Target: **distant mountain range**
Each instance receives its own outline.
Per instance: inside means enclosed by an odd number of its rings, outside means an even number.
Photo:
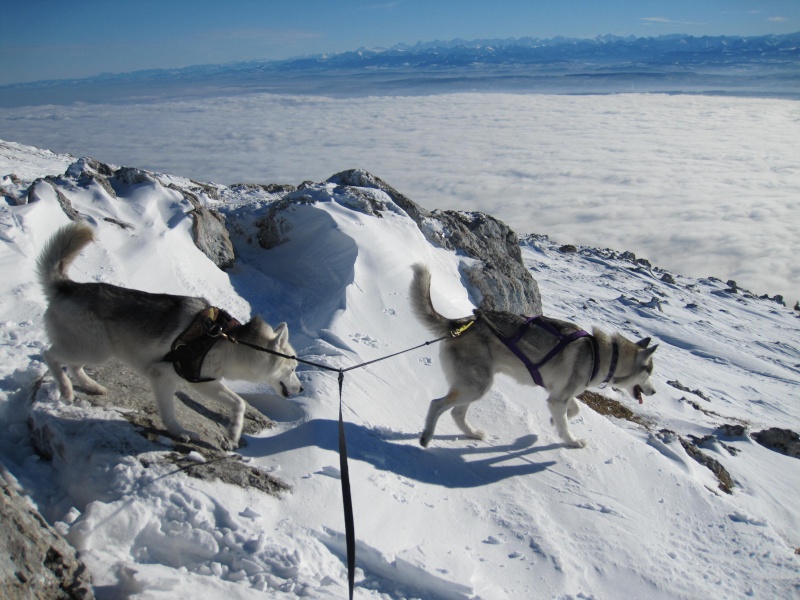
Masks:
[[[416,94],[473,91],[564,93],[613,93],[633,91],[648,92],[761,94],[800,98],[800,32],[788,35],[699,37],[680,35],[640,38],[605,35],[590,39],[554,38],[550,39],[528,38],[437,41],[375,49],[363,48],[349,52],[276,61],[253,61],[117,74],[104,74],[81,80],[49,81],[0,87],[0,106],[87,101],[120,101],[131,95],[163,99],[176,94],[185,97],[258,92],[337,95],[342,96],[403,93]]]
[[[797,67],[800,62],[800,33],[785,35],[772,35],[749,38],[743,37],[696,37],[681,35],[671,35],[652,38],[623,37],[608,35],[590,39],[575,39],[559,37],[551,39],[527,38],[436,41],[412,46],[402,44],[388,49],[365,49],[333,55],[282,61],[269,65],[277,69],[340,68],[450,68],[488,66],[533,65],[543,66],[564,65],[633,66],[654,67],[760,65]]]

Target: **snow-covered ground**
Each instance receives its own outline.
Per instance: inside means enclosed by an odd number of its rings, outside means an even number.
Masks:
[[[428,450],[417,443],[428,401],[446,390],[436,347],[429,347],[347,373],[343,390],[358,550],[357,598],[786,598],[800,595],[799,461],[757,445],[748,435],[726,434],[719,426],[743,424],[752,432],[775,426],[800,431],[800,323],[797,312],[714,280],[672,276],[615,252],[581,248],[568,253],[541,236],[522,236],[522,257],[540,286],[546,314],[659,342],[654,381],[658,393],[641,404],[609,388],[601,393],[628,406],[647,426],[583,410],[572,431],[590,441],[586,449],[565,448],[550,424],[543,391],[502,378],[471,413],[473,423],[490,434],[484,443],[463,439],[449,418],[443,418]],[[36,256],[49,234],[67,221],[49,184],[39,184],[36,203],[0,206],[0,457],[50,521],[76,546],[91,569],[100,598],[193,598],[344,597],[346,588],[336,420],[338,405],[336,375],[306,367],[299,370],[306,392],[287,401],[265,386],[229,382],[277,425],[247,441],[240,454],[293,486],[282,498],[186,477],[138,458],[83,450],[108,435],[139,436],[113,413],[82,403],[65,407],[48,377],[40,390],[56,418],[82,417],[87,429],[62,440],[68,460],[43,461],[34,453],[26,421],[31,384],[46,372],[42,361],[44,300],[33,275]],[[466,316],[472,309],[458,269],[463,256],[431,246],[410,219],[388,199],[381,219],[363,213],[355,201],[322,184],[310,190],[319,200],[285,214],[293,228],[287,243],[265,252],[252,243],[254,223],[275,195],[220,187],[220,200],[200,197],[225,214],[239,258],[229,272],[220,271],[191,243],[189,206],[179,192],[155,182],[116,186],[116,200],[98,186],[75,186],[67,179],[61,189],[75,208],[97,224],[98,241],[79,258],[70,273],[77,280],[105,281],[152,291],[204,295],[241,319],[258,312],[271,322],[288,321],[294,345],[303,358],[346,367],[416,345],[432,337],[409,313],[410,264],[423,260],[432,267],[434,305],[448,316]],[[39,175],[63,173],[73,159],[15,145],[0,154],[0,173],[17,173],[25,182],[2,181],[12,195]],[[712,472],[691,458],[677,438],[709,437],[700,449],[727,469],[736,483],[732,494],[722,493]],[[184,178],[158,175],[163,184],[190,185]]]

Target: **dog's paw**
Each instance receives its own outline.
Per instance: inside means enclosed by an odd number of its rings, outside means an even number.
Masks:
[[[94,383],[96,384],[92,386],[85,386],[85,390],[88,394],[97,395],[105,395],[109,393],[109,390],[105,387],[99,384]]]
[[[587,445],[587,440],[583,439],[572,439],[567,441],[568,446],[574,448],[585,448]]]
[[[430,442],[431,438],[431,436],[424,433],[420,436],[419,442],[421,446],[427,448]]]
[[[170,432],[183,443],[193,441],[198,441],[200,438],[200,434],[194,431],[181,428],[180,430]]]
[[[486,439],[487,437],[487,433],[482,430],[472,430],[468,436],[472,439],[481,440],[481,441]]]
[[[243,438],[235,438],[227,437],[221,442],[221,446],[223,450],[228,451],[234,451],[239,448],[247,446],[247,441]]]

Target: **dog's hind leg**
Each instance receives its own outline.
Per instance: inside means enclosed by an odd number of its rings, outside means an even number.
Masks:
[[[70,366],[69,370],[76,381],[87,393],[99,395],[108,394],[108,389],[95,381],[85,373],[83,366]]]
[[[221,403],[229,408],[231,412],[230,423],[228,429],[228,449],[231,450],[238,447],[243,426],[244,417],[246,406],[245,401],[237,394],[219,381],[215,380],[191,385],[196,390],[202,395],[210,399]]]
[[[428,446],[433,436],[437,421],[442,414],[453,407],[459,396],[460,391],[456,388],[451,388],[446,396],[432,400],[430,403],[425,422],[425,426],[420,438],[420,444],[424,447]]]
[[[474,429],[466,422],[466,415],[469,405],[483,396],[491,386],[492,380],[489,376],[487,379],[468,386],[461,385],[452,387],[446,396],[431,401],[425,423],[425,427],[420,437],[420,444],[426,448],[433,436],[436,424],[440,416],[449,409],[453,409],[453,418],[461,430],[468,436],[475,439],[484,439],[485,433]]]
[[[577,448],[582,448],[586,446],[586,440],[574,438],[569,429],[568,422],[568,415],[574,416],[578,412],[573,408],[578,408],[576,403],[574,407],[569,404],[576,402],[572,398],[565,400],[558,396],[551,396],[547,400],[548,407],[551,413],[553,423],[559,435],[569,446]]]
[[[65,401],[70,402],[74,401],[74,392],[72,384],[64,370],[64,364],[56,358],[55,354],[51,348],[43,352],[43,357],[51,373],[58,385],[61,396]]]

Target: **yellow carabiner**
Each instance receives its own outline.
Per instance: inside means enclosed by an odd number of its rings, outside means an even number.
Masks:
[[[456,338],[458,337],[473,325],[477,320],[472,320],[455,330],[451,331],[451,337]]]

